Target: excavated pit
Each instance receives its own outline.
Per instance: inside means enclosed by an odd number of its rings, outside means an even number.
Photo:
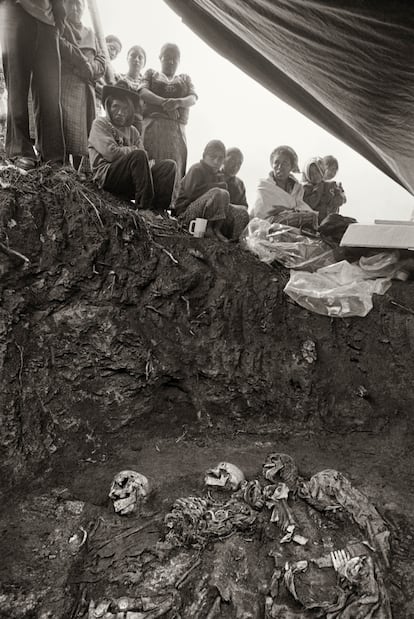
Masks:
[[[281,267],[264,265],[240,246],[193,238],[178,228],[176,222],[138,213],[87,183],[80,183],[72,170],[54,171],[47,167],[23,176],[12,167],[0,170],[0,366],[1,370],[0,429],[2,484],[0,617],[81,617],[76,565],[81,559],[66,550],[67,540],[79,523],[112,516],[107,496],[112,477],[120,469],[132,467],[150,476],[157,485],[156,509],[165,511],[177,497],[199,490],[203,471],[221,460],[235,461],[249,475],[255,474],[270,451],[290,452],[306,473],[330,467],[341,470],[371,499],[390,524],[392,551],[389,591],[394,617],[411,617],[414,577],[409,573],[414,520],[412,434],[414,338],[413,282],[395,282],[386,296],[376,298],[374,309],[366,318],[331,319],[307,312],[289,301],[282,290],[290,275]],[[236,616],[230,607],[223,616]],[[117,527],[127,526],[118,516]]]

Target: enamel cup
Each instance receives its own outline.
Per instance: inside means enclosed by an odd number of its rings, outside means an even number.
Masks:
[[[206,231],[208,220],[203,218],[197,218],[193,220],[192,220],[189,225],[189,231],[193,236],[201,238],[204,237]]]

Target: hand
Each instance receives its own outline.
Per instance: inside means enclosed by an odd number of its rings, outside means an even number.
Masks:
[[[91,65],[87,62],[80,62],[75,66],[73,67],[73,71],[75,75],[79,76],[83,81],[88,82],[94,82],[93,77],[93,71]]]
[[[66,11],[62,0],[52,0],[52,10],[54,18],[56,28],[58,29],[60,35],[63,35],[66,23],[65,21],[66,15]]]
[[[163,109],[168,112],[173,111],[180,107],[179,103],[180,99],[166,99],[162,104]]]

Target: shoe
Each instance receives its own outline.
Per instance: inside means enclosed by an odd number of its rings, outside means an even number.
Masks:
[[[35,169],[37,164],[35,160],[29,157],[19,157],[14,160],[14,165],[22,170],[26,171],[30,171],[34,169]]]

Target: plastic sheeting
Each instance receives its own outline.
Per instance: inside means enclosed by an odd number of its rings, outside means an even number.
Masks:
[[[401,0],[384,2],[380,0],[333,0],[322,2],[318,0],[166,0],[167,4],[178,13],[191,28],[216,50],[283,100],[356,150],[389,176],[414,193],[414,71],[412,61],[414,54],[414,13],[411,3]]]
[[[275,261],[280,263],[287,268],[298,269],[309,271],[314,271],[321,267],[331,264],[335,261],[334,253],[330,246],[319,238],[311,238],[303,234],[296,228],[280,224],[272,224],[263,219],[253,218],[250,222],[245,232],[244,243],[247,248],[259,257],[261,261],[270,264]]]
[[[361,258],[358,264],[351,264],[344,260],[326,267],[321,268],[313,273],[302,271],[291,271],[290,279],[284,290],[286,294],[301,306],[316,313],[335,317],[366,316],[373,307],[373,294],[384,295],[391,285],[391,277],[398,269],[398,252],[388,253],[384,252],[368,258]]]

